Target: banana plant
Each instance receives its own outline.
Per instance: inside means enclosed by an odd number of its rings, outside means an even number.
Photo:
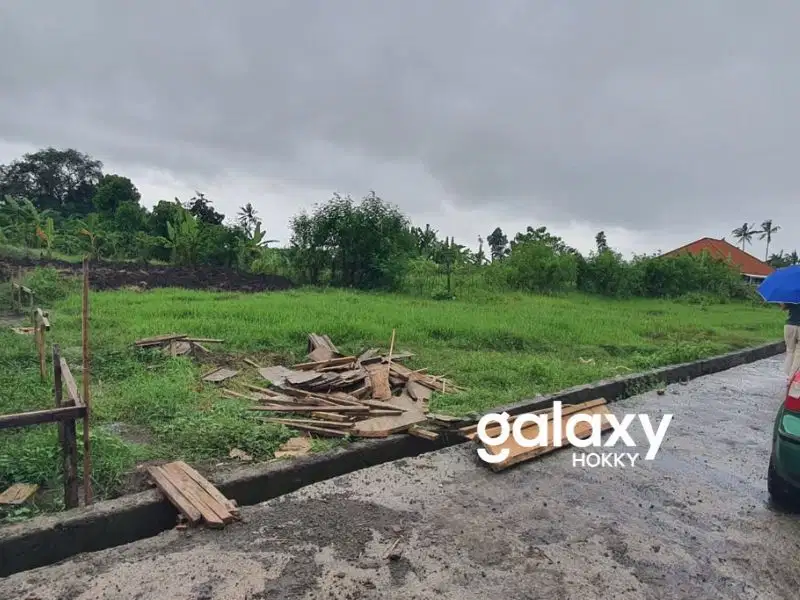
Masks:
[[[177,264],[192,265],[196,264],[200,240],[200,230],[197,222],[192,214],[185,209],[181,209],[176,219],[172,221],[167,221],[167,246],[172,248],[172,261]]]
[[[52,217],[47,217],[44,225],[44,229],[37,224],[36,233],[39,238],[45,244],[46,254],[47,258],[52,258],[52,250],[55,238],[55,231],[54,222]]]
[[[256,219],[254,228],[248,233],[246,229],[244,238],[239,240],[238,257],[238,261],[241,268],[249,268],[255,259],[257,259],[262,248],[267,248],[270,243],[277,243],[278,240],[271,240],[264,239],[266,234],[261,227],[261,222]]]
[[[90,246],[90,258],[94,259],[99,257],[99,247],[102,237],[100,230],[100,218],[96,213],[92,213],[87,216],[85,220],[79,220],[76,222],[79,228],[78,233],[88,238]]]

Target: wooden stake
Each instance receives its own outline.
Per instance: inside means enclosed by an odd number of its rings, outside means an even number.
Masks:
[[[78,464],[78,457],[76,427],[75,419],[70,419],[59,423],[59,438],[62,450],[62,463],[64,482],[64,502],[67,509],[79,507]],[[63,388],[61,360],[59,346],[54,343],[53,348],[54,382],[56,408],[63,406]]]
[[[82,314],[82,339],[83,361],[83,374],[82,378],[83,388],[83,401],[86,407],[86,413],[83,424],[84,462],[84,486],[85,506],[92,504],[91,472],[92,468],[90,446],[90,417],[91,413],[90,382],[89,325],[89,274],[88,257],[83,258],[83,291]]]
[[[393,327],[392,333],[389,352],[388,357],[387,373],[390,374],[391,370],[391,364],[393,351],[395,340],[395,335],[396,331]]]
[[[36,343],[39,355],[40,376],[42,382],[46,381],[46,359],[45,354],[46,350],[45,331],[45,327],[43,322],[35,316],[34,318],[35,322]]]

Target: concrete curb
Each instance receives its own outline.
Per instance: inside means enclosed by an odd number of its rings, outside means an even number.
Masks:
[[[55,563],[80,553],[97,551],[153,536],[174,527],[177,511],[156,491],[152,490],[36,519],[0,529],[0,577]],[[226,496],[236,499],[240,506],[256,504],[294,491],[302,487],[368,467],[424,453],[465,442],[461,436],[451,433],[433,442],[404,434],[380,440],[353,443],[347,447],[322,454],[242,469],[214,482]],[[497,408],[493,411],[517,414],[549,407],[556,399],[568,405],[603,397],[611,402],[642,392],[642,386],[656,382],[669,384],[721,371],[781,354],[785,351],[785,342],[777,342],[709,358],[575,387],[553,394]]]

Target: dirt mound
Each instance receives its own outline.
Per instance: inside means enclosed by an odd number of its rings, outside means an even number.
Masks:
[[[257,275],[219,267],[206,266],[197,268],[119,263],[92,262],[90,274],[90,287],[95,290],[105,290],[132,287],[143,289],[171,287],[206,290],[257,292],[286,290],[293,288],[293,283],[285,277],[274,275]],[[81,265],[55,260],[2,257],[0,261],[0,281],[6,281],[20,266],[24,269],[46,266],[52,266],[65,273],[81,273]]]

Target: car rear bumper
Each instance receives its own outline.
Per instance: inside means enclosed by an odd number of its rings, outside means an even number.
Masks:
[[[800,434],[800,415],[795,415],[784,412],[778,419],[780,419],[773,450],[774,462],[774,467],[777,475],[787,483],[800,490]]]

